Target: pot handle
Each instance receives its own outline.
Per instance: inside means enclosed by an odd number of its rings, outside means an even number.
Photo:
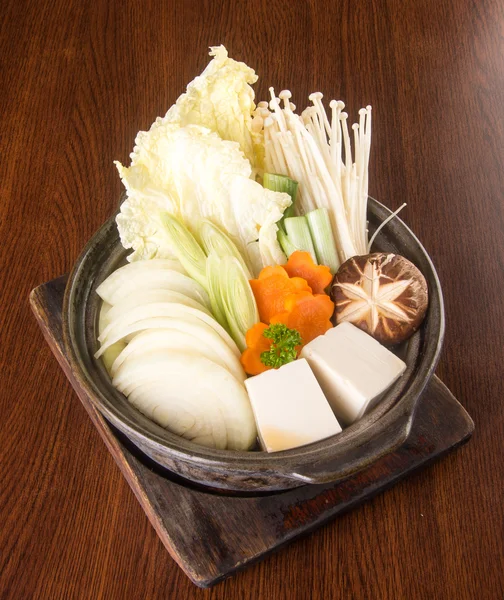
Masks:
[[[369,466],[378,459],[392,452],[402,445],[408,437],[411,430],[413,413],[407,410],[398,415],[388,414],[381,424],[379,431],[369,438],[356,445],[350,440],[334,454],[317,462],[301,466],[293,471],[284,474],[289,478],[309,484],[325,484],[335,482],[346,478]]]

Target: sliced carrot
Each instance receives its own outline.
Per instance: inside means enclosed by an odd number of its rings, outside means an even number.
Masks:
[[[283,323],[288,327],[299,331],[303,346],[332,328],[332,324],[330,320],[334,310],[334,305],[329,296],[325,294],[320,294],[312,295],[306,292],[298,292],[298,293],[290,295],[285,299],[285,311],[272,317],[271,323]]]
[[[312,289],[309,285],[306,280],[300,277],[291,277],[290,280],[293,285],[296,292],[307,292],[312,293]]]
[[[258,279],[265,279],[270,276],[277,275],[281,276],[288,279],[289,275],[282,265],[276,265],[274,266],[268,266],[263,268],[260,273]]]
[[[332,281],[332,276],[329,267],[322,265],[316,265],[308,252],[302,251],[295,251],[290,256],[287,263],[283,268],[291,278],[298,277],[304,278],[311,288],[314,294],[322,294]]]
[[[245,371],[249,375],[257,375],[271,369],[273,367],[269,367],[263,364],[260,359],[261,353],[256,349],[246,348],[241,357],[241,363]]]
[[[271,340],[263,336],[264,332],[268,327],[266,323],[259,322],[247,331],[245,338],[246,345],[250,348],[255,348],[262,344],[268,346],[263,349],[268,351],[271,344]]]
[[[263,335],[270,323],[281,323],[300,332],[303,345],[308,343],[332,327],[330,319],[334,310],[334,305],[329,296],[323,293],[312,294],[312,289],[306,277],[309,277],[315,288],[322,290],[329,285],[332,278],[328,267],[315,265],[307,252],[295,252],[300,255],[289,261],[293,270],[289,273],[286,266],[271,266],[263,268],[257,279],[249,280],[256,300],[261,321],[252,327],[246,334],[247,349],[242,353],[241,362],[246,372],[251,375],[256,375],[269,369],[260,360],[261,354],[270,349],[272,341]]]
[[[246,338],[247,347],[241,357],[241,363],[245,371],[250,375],[256,375],[272,368],[263,364],[260,359],[262,352],[268,351],[271,348],[272,340],[263,336],[264,332],[268,327],[268,325],[263,323],[256,323],[252,328],[247,331]]]
[[[313,294],[303,290],[290,295],[285,298],[284,306],[285,312],[291,312],[295,308],[297,304],[306,300],[315,298]]]
[[[276,314],[283,311],[286,297],[291,294],[300,291],[312,291],[305,281],[299,278],[294,278],[290,279],[282,267],[265,267],[257,279],[249,281],[257,303],[260,318],[263,323],[270,323],[270,319]],[[266,270],[272,274],[263,278],[262,273]]]

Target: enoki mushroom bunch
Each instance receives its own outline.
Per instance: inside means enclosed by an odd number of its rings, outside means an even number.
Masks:
[[[317,92],[308,96],[312,104],[299,115],[295,113],[296,107],[290,100],[293,94],[288,90],[282,90],[277,98],[274,89],[270,88],[271,99],[269,103],[260,101],[254,114],[253,127],[264,129],[265,161],[265,171],[287,175],[299,183],[298,198],[296,202],[296,213],[305,214],[317,208],[328,208],[340,261],[368,252],[367,210],[368,188],[368,172],[371,138],[371,105],[359,110],[359,123],[352,124],[353,136],[353,150],[343,101],[330,101],[331,117],[330,121],[322,102],[323,93]]]

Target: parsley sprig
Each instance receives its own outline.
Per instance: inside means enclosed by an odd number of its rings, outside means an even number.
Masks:
[[[296,347],[301,345],[302,342],[300,333],[297,330],[288,328],[285,324],[276,323],[270,325],[263,333],[264,337],[272,340],[272,344],[269,350],[261,353],[260,358],[261,362],[266,366],[270,367],[277,368],[294,360],[297,358],[297,351]]]

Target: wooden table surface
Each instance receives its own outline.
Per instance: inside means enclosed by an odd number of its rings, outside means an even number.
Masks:
[[[121,598],[294,599],[499,599],[504,597],[503,452],[504,211],[503,206],[504,5],[500,0],[266,1],[155,1],[3,0],[0,9],[0,436],[0,598],[5,599]],[[436,264],[445,294],[447,329],[443,354],[437,372],[474,418],[477,431],[467,446],[322,529],[210,590],[194,588],[165,550],[43,340],[27,303],[30,289],[69,270],[89,237],[113,211],[122,188],[112,160],[127,161],[136,132],[164,113],[208,61],[207,46],[225,43],[232,56],[254,67],[259,75],[257,99],[265,99],[268,86],[291,89],[300,108],[315,89],[346,102],[351,116],[368,103],[374,107],[370,194],[394,208],[407,201],[403,217],[422,241]]]

